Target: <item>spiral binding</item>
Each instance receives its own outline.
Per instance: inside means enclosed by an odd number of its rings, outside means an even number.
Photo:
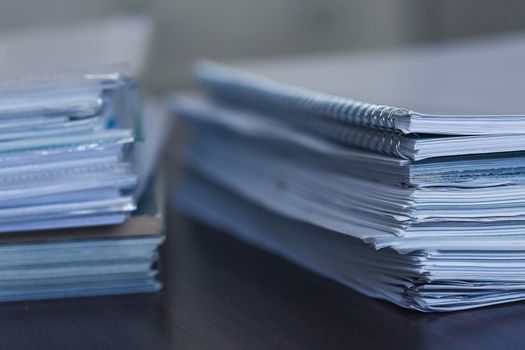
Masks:
[[[287,119],[292,124],[307,129],[308,131],[341,143],[406,159],[401,150],[401,144],[402,138],[396,125],[396,118],[409,115],[409,111],[403,108],[371,104],[318,93],[278,83],[248,73],[242,72],[213,63],[205,63],[197,66],[196,76],[216,98],[232,103],[246,105],[271,112],[270,115]]]
[[[262,77],[210,62],[205,62],[197,65],[196,70],[197,77],[208,89],[214,95],[221,99],[225,99],[234,102],[266,109],[296,114],[305,119],[319,118],[336,122],[372,129],[387,131],[395,133],[403,131],[396,126],[396,120],[401,117],[409,117],[410,113],[407,109],[403,108],[372,104],[319,93],[268,80]]]
[[[316,133],[322,137],[347,145],[381,153],[388,154],[404,159],[408,159],[401,150],[402,136],[401,134],[375,130],[370,130],[362,128],[350,128],[344,125],[327,121],[319,121],[302,125],[310,132]]]

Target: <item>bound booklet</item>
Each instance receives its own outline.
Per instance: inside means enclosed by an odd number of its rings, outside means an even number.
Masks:
[[[489,99],[501,108],[494,114],[488,114],[495,110],[493,105],[484,114],[478,106],[472,107],[472,99],[467,97],[463,103],[456,98],[443,109],[444,113],[421,113],[411,110],[411,104],[417,105],[422,92],[418,92],[408,97],[402,93],[396,99],[407,103],[406,108],[395,105],[382,105],[359,101],[346,97],[345,86],[349,92],[364,85],[364,91],[374,91],[369,86],[381,85],[383,81],[356,80],[333,76],[338,64],[342,72],[349,72],[343,61],[334,63],[334,57],[309,64],[299,61],[303,68],[301,78],[282,69],[282,63],[275,68],[257,69],[271,76],[277,76],[276,80],[245,70],[208,61],[199,62],[195,69],[197,79],[211,95],[220,101],[260,113],[263,117],[278,119],[303,130],[334,141],[352,146],[413,160],[460,155],[511,152],[525,150],[525,140],[522,136],[525,132],[525,109],[519,109],[522,105],[519,100],[508,102],[509,97],[503,97],[501,102],[496,102],[504,93],[480,90],[478,99]],[[427,72],[429,86],[434,84],[434,77],[442,90],[446,90],[449,83],[453,88],[457,80],[460,86],[467,77],[455,78],[455,72],[463,66],[468,67],[469,62],[465,59],[459,61],[459,66],[450,66],[450,81],[444,81],[433,74]],[[325,93],[323,83],[317,91],[313,80],[329,75],[341,96]],[[508,70],[499,78],[508,80],[507,86],[519,86],[515,72]],[[378,94],[368,94],[372,100],[389,100],[387,94],[393,92],[377,86]],[[399,64],[389,68],[389,75],[403,72],[405,60],[398,58]],[[413,87],[408,87],[401,78],[397,89],[407,91],[406,95],[414,92]],[[416,60],[420,65],[436,58],[427,56]],[[313,89],[304,88],[300,85],[291,85],[287,80],[299,84],[303,83]],[[480,66],[478,75],[491,68]],[[452,55],[445,49],[442,57],[447,58]],[[435,95],[435,100],[443,101],[443,95]],[[408,83],[413,73],[406,72]],[[506,61],[502,58],[498,64],[506,65]],[[505,94],[509,94],[510,88],[506,88]],[[439,68],[447,69],[446,63]],[[425,102],[431,104],[427,96]],[[458,111],[450,114],[446,111]]]
[[[302,162],[341,174],[395,185],[424,187],[435,186],[450,186],[473,187],[488,185],[494,186],[525,182],[525,166],[521,165],[522,153],[518,152],[494,155],[490,157],[483,155],[477,155],[458,157],[448,157],[416,162],[336,144],[294,129],[282,121],[269,119],[253,111],[241,111],[191,95],[177,95],[174,99],[173,109],[178,116],[198,125],[196,135],[202,135],[195,140],[207,140],[201,147],[228,151],[231,157],[233,151],[247,153],[257,144],[256,151],[270,151],[283,157],[299,158]]]

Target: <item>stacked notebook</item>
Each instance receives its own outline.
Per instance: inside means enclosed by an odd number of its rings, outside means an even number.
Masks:
[[[193,140],[183,161],[190,174],[177,191],[178,206],[185,212],[368,295],[390,301],[404,307],[424,311],[452,311],[525,299],[525,168],[522,161],[525,148],[525,114],[517,88],[523,84],[512,65],[525,57],[521,38],[417,49],[385,55],[355,58],[340,55],[255,64],[245,63],[234,67],[212,62],[199,62],[195,75],[209,97],[180,96],[176,98],[175,112],[193,125]],[[343,91],[360,92],[370,101],[384,99],[389,105],[366,103],[349,98]],[[422,106],[427,113],[414,112],[411,105]],[[484,74],[493,78],[485,83],[478,78]],[[488,105],[486,115],[478,109]]]
[[[161,286],[157,279],[157,250],[163,239],[162,221],[160,207],[151,204],[155,199],[136,193],[138,165],[134,161],[134,146],[142,139],[141,116],[136,82],[132,77],[117,70],[82,74],[66,74],[0,83],[0,229],[0,301],[12,300],[141,292],[158,290]],[[137,202],[140,198],[141,203],[137,211]]]

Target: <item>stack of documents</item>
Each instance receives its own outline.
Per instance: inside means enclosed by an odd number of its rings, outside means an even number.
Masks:
[[[150,292],[158,291],[162,286],[158,279],[158,249],[164,238],[164,231],[161,210],[157,201],[162,197],[151,188],[139,204],[139,208],[127,221],[120,225],[116,225],[41,231],[22,232],[0,236],[0,301],[8,301],[122,294]]]
[[[253,66],[253,71],[247,71],[248,63],[233,67],[211,62],[201,62],[196,67],[196,77],[208,93],[209,98],[180,96],[175,99],[175,112],[193,125],[193,140],[183,160],[190,175],[177,192],[178,204],[183,211],[373,297],[385,299],[407,308],[425,311],[450,311],[525,299],[525,168],[523,163],[525,148],[525,113],[518,92],[523,83],[511,65],[525,58],[522,37],[492,42],[418,49],[393,54],[382,61],[374,57],[355,60],[332,56]],[[372,101],[383,99],[390,105],[380,105],[352,100],[343,92],[360,90]],[[435,92],[448,90],[458,89],[446,102]],[[493,79],[482,89],[478,78],[485,73]],[[422,79],[431,96],[414,88]],[[395,106],[422,106],[426,114]],[[356,79],[347,76],[349,63],[354,62]],[[470,84],[477,96],[464,88]],[[374,72],[384,74],[376,81]]]
[[[134,140],[133,117],[137,113],[135,83],[124,76],[108,74],[90,76],[52,77],[26,81],[8,83],[0,86],[0,215],[2,221],[1,232],[122,223],[136,206],[130,193],[138,180],[131,165],[129,151]]]
[[[134,144],[142,139],[141,114],[136,81],[130,76],[118,70],[109,70],[83,74],[75,73],[40,77],[0,83],[0,229],[0,261],[0,301],[139,292],[159,290],[156,262],[158,255],[157,250],[163,239],[162,219],[159,205],[149,204],[155,199],[142,199],[139,211],[135,200],[148,197],[148,190],[137,192],[139,165],[134,160]]]

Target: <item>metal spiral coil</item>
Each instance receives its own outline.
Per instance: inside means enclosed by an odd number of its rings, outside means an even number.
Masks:
[[[311,132],[357,147],[405,158],[401,151],[401,138],[400,131],[396,125],[396,118],[409,114],[408,109],[381,105],[377,105],[319,93],[275,82],[258,76],[228,68],[212,63],[197,67],[197,76],[210,92],[218,98],[268,111],[277,117],[285,117],[295,124],[307,128]]]
[[[290,86],[262,78],[258,76],[223,67],[216,64],[205,64],[197,68],[197,77],[216,96],[240,103],[271,109],[285,111],[289,113],[297,113],[304,118],[316,117],[372,129],[376,129],[394,132],[400,132],[396,126],[396,118],[409,114],[408,109],[372,104],[315,92],[296,87]]]

